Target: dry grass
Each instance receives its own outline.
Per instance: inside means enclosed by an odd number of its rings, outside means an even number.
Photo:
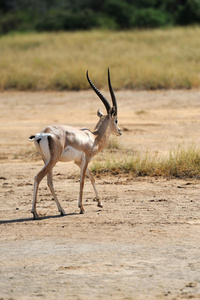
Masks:
[[[113,150],[117,149],[116,150],[120,149],[120,150],[124,148],[124,146],[120,139],[118,137],[114,136],[110,136],[107,147],[105,148]]]
[[[35,148],[33,144],[32,146],[28,146],[27,148],[22,150],[21,148],[20,151],[16,152],[15,151],[11,159],[17,159],[27,162],[34,161],[38,161],[38,160],[42,161],[41,157]]]
[[[175,150],[170,152],[167,158],[161,157],[157,155],[153,156],[147,152],[146,154],[130,153],[125,153],[124,150],[119,154],[115,153],[114,159],[112,154],[107,153],[102,159],[94,160],[91,170],[95,174],[105,173],[118,174],[122,174],[127,173],[131,174],[135,176],[159,176],[171,178],[171,177],[184,178],[189,178],[198,177],[200,173],[200,149],[198,149],[194,146],[189,147],[191,148],[186,149],[182,147],[179,147]]]
[[[200,82],[199,74],[200,64],[200,27],[192,27],[188,28],[162,29],[150,31],[138,31],[118,32],[100,31],[65,33],[46,33],[18,34],[5,36],[1,37],[0,48],[1,55],[0,58],[0,90],[9,89],[29,90],[64,89],[77,90],[89,88],[85,75],[86,69],[90,70],[91,77],[95,79],[95,84],[100,88],[106,84],[105,76],[107,67],[111,67],[114,89],[128,88],[147,89],[170,88],[187,88],[198,87]]]

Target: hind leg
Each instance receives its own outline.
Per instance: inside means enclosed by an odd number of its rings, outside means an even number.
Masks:
[[[55,166],[56,162],[57,161],[54,161],[48,160],[45,165],[39,173],[35,176],[34,181],[34,187],[33,200],[31,213],[33,213],[34,220],[38,218],[38,215],[36,209],[36,205],[38,189],[39,185],[41,181],[52,169]]]
[[[47,175],[47,184],[56,203],[58,210],[61,214],[61,215],[65,215],[65,212],[61,206],[58,200],[54,190],[52,175],[52,169]]]

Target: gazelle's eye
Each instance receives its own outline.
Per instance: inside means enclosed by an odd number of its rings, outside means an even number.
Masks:
[[[116,118],[115,121],[116,125],[118,122],[118,120]]]

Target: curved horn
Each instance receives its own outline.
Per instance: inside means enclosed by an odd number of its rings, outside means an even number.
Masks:
[[[108,80],[109,88],[112,100],[114,111],[114,116],[118,115],[117,114],[117,104],[116,97],[115,97],[113,89],[111,83],[110,76],[110,72],[108,67]]]
[[[108,114],[111,108],[109,102],[107,100],[100,92],[93,84],[90,79],[88,74],[88,70],[86,73],[87,79],[90,85],[95,92],[102,101],[105,106],[105,107],[107,111]]]

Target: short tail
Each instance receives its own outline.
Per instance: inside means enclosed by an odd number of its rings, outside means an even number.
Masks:
[[[29,141],[34,141],[35,139],[35,135],[33,135],[29,137]]]

